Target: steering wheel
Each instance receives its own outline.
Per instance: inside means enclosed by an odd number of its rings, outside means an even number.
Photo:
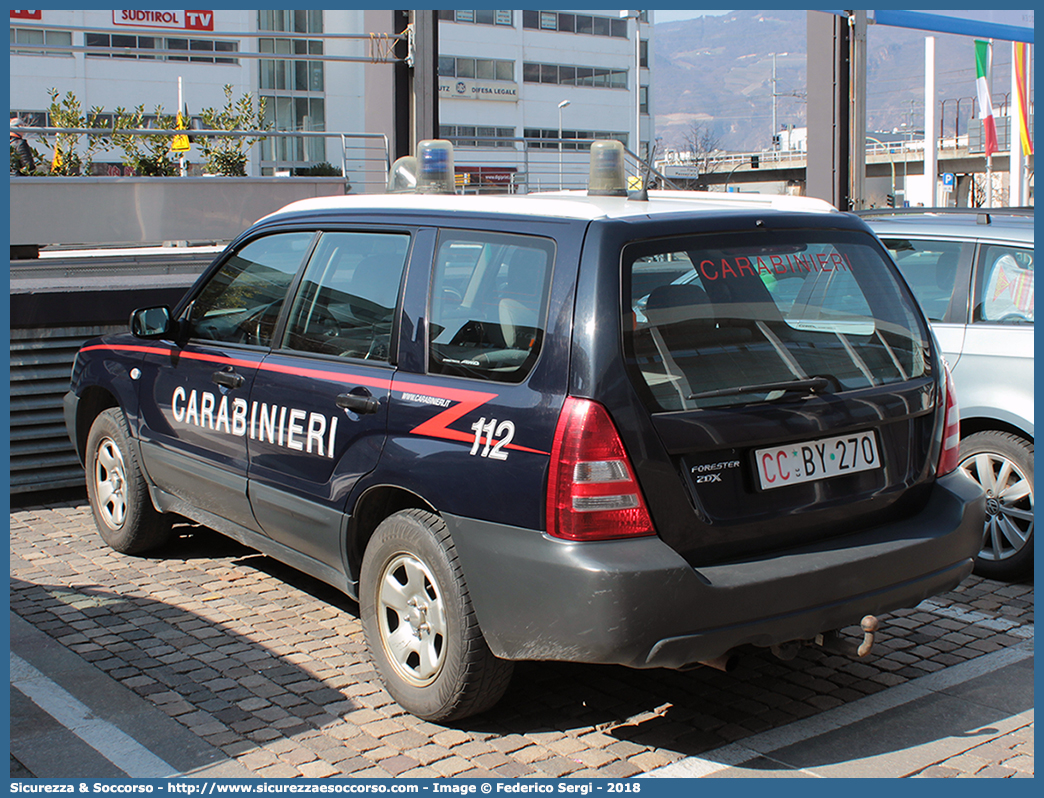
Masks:
[[[262,306],[245,318],[236,328],[238,335],[237,342],[249,345],[262,345],[266,342],[265,327],[273,310],[277,308],[276,303],[270,303]]]

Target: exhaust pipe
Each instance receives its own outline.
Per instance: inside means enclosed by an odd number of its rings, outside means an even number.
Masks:
[[[709,667],[725,672],[731,672],[735,668],[739,658],[734,654],[730,652],[726,653],[710,660],[700,661],[697,664],[702,666]]]

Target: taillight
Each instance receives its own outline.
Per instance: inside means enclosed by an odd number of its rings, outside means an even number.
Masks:
[[[943,437],[937,470],[937,476],[942,476],[956,470],[959,463],[960,433],[960,420],[959,409],[954,384],[949,367],[944,364],[945,372],[945,416]]]
[[[547,498],[547,531],[551,536],[578,541],[602,540],[654,534],[652,522],[621,439],[605,408],[590,400],[567,397],[559,417],[552,449]]]

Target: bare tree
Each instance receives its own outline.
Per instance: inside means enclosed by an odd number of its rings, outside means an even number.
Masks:
[[[692,162],[696,164],[701,175],[717,171],[719,165],[713,154],[720,149],[720,138],[710,128],[699,122],[693,122],[688,130],[683,133],[682,137],[687,151],[691,154]]]

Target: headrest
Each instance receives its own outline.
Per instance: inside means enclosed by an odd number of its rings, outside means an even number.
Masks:
[[[651,324],[658,325],[696,321],[713,321],[713,310],[707,294],[700,286],[682,283],[673,283],[657,287],[650,294],[646,304],[645,313]]]

